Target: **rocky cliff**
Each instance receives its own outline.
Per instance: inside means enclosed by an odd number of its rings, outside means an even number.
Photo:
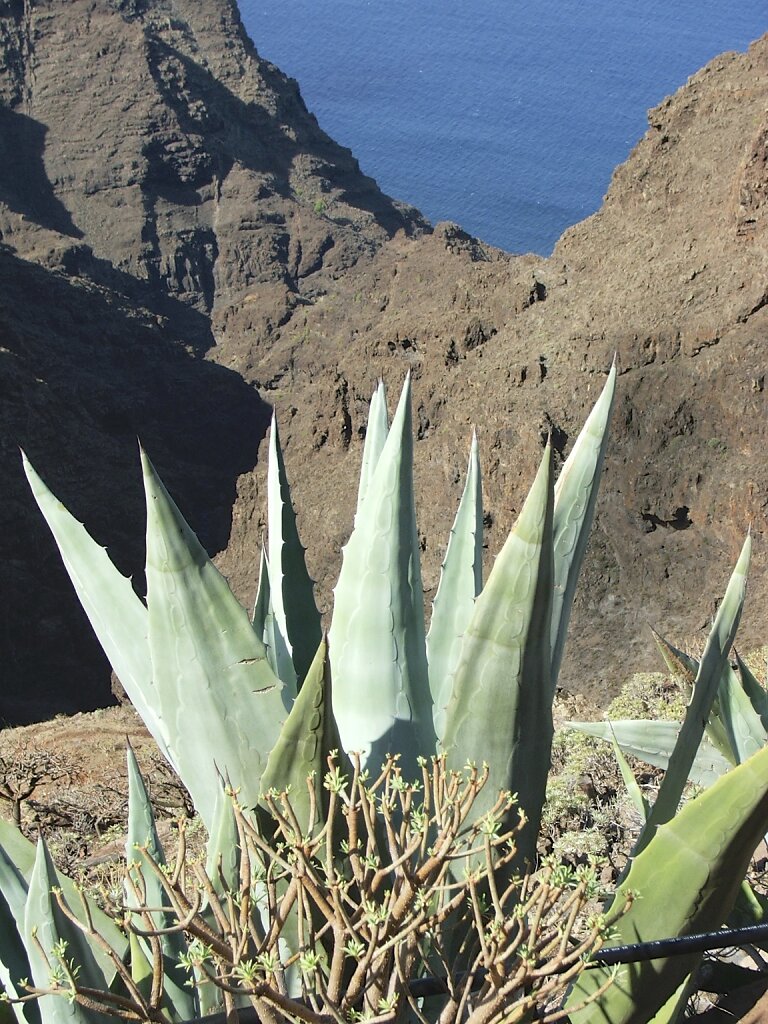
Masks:
[[[547,431],[563,456],[616,350],[622,367],[611,453],[562,680],[598,698],[654,659],[646,622],[694,643],[707,623],[749,522],[757,541],[743,643],[765,642],[768,493],[765,336],[768,325],[768,40],[716,60],[650,114],[649,132],[615,175],[601,212],[566,233],[549,260],[491,250],[450,224],[430,230],[416,211],[383,196],[348,151],[332,143],[305,108],[296,85],[261,58],[242,30],[233,0],[21,0],[0,5],[0,352],[3,595],[1,716],[16,721],[108,701],[110,678],[22,482],[17,447],[21,443],[50,484],[130,573],[141,569],[142,521],[135,439],[139,433],[180,503],[244,601],[253,597],[265,493],[260,455],[270,405],[277,408],[309,562],[326,606],[350,525],[368,397],[379,374],[394,392],[408,368],[415,376],[418,481],[427,588],[433,587],[457,498],[472,423],[479,425],[490,556],[500,547],[531,479]]]

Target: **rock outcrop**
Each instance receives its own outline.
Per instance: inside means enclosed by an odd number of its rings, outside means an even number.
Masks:
[[[415,210],[384,197],[347,151],[324,135],[304,106],[296,85],[260,57],[243,32],[233,0],[42,0],[0,7],[0,342],[2,519],[4,683],[0,714],[13,722],[108,701],[110,679],[23,484],[16,445],[24,445],[41,473],[129,573],[140,569],[143,526],[135,438],[139,433],[184,510],[246,603],[253,597],[265,496],[260,454],[270,406],[276,406],[309,562],[326,607],[349,529],[368,398],[379,374],[394,392],[409,368],[415,377],[416,458],[427,588],[433,588],[458,495],[472,422],[479,427],[490,557],[499,548],[529,485],[547,432],[563,457],[616,351],[621,373],[611,452],[561,681],[600,700],[629,673],[655,664],[646,622],[694,644],[707,624],[749,522],[756,546],[742,643],[766,642],[768,494],[765,346],[768,327],[768,39],[717,59],[651,113],[648,133],[616,173],[600,213],[567,231],[549,259],[500,253],[449,224],[430,229]]]

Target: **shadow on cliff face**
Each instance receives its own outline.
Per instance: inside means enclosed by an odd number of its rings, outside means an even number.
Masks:
[[[205,312],[171,294],[156,280],[144,280],[117,268],[109,260],[97,257],[88,244],[76,242],[70,245],[53,250],[42,265],[49,270],[62,272],[72,278],[79,278],[108,290],[132,308],[138,308],[152,314],[156,325],[167,334],[172,324],[173,339],[182,339],[184,347],[202,356],[216,344],[209,318]]]
[[[82,238],[83,234],[73,223],[70,213],[56,195],[47,174],[43,159],[47,127],[34,119],[0,105],[0,202],[8,206],[12,211],[38,223],[45,228],[73,238]]]
[[[117,296],[86,282],[72,280],[22,261],[0,246],[0,478],[9,483],[0,511],[0,558],[4,567],[0,589],[0,662],[3,666],[0,720],[17,724],[64,712],[94,708],[110,703],[110,670],[75,597],[53,541],[29,493],[17,447],[22,446],[47,484],[111,555],[123,573],[140,577],[143,564],[144,510],[136,439],[139,435],[173,496],[208,550],[214,554],[227,544],[238,475],[254,467],[258,446],[268,427],[269,407],[236,373],[193,355],[147,311],[131,309]]]
[[[195,161],[181,169],[176,153],[178,140],[169,137],[170,146],[162,147],[156,138],[149,156],[153,183],[160,194],[170,186],[173,200],[179,201],[178,189],[190,191],[214,179],[223,180],[236,162],[255,173],[269,175],[271,187],[283,198],[296,198],[289,176],[298,156],[307,155],[317,161],[316,174],[327,177],[331,185],[342,189],[344,202],[372,216],[381,229],[390,237],[402,229],[409,235],[426,226],[415,210],[401,207],[378,189],[375,181],[361,173],[359,164],[349,149],[339,145],[319,128],[315,118],[306,108],[297,83],[261,59],[243,29],[241,40],[253,57],[281,105],[274,115],[262,105],[245,103],[208,70],[155,35],[147,33],[149,68],[158,90],[193,146],[199,140]],[[294,130],[288,134],[286,124]]]

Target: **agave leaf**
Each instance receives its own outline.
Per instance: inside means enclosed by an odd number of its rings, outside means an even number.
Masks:
[[[271,592],[268,568],[267,555],[263,535],[262,538],[260,556],[258,586],[251,618],[251,622],[257,637],[263,640],[266,620],[271,604]]]
[[[28,884],[35,861],[36,853],[36,845],[26,838],[15,826],[0,816],[0,846],[4,853]],[[65,893],[69,899],[70,893]]]
[[[768,735],[757,711],[741,683],[740,678],[727,663],[723,671],[707,722],[706,731],[710,739],[733,765],[746,759],[768,741]],[[679,666],[687,678],[695,678],[699,670],[699,661],[679,650],[657,635],[657,641],[670,667]]]
[[[768,743],[768,734],[758,713],[743,686],[739,676],[726,662],[722,675],[717,697],[717,708],[729,739],[736,763],[740,763],[746,760],[755,752]]]
[[[677,742],[670,756],[668,767],[661,784],[657,798],[636,847],[638,853],[648,844],[658,826],[671,819],[675,814],[704,732],[705,724],[718,689],[737,630],[745,597],[746,579],[751,549],[751,538],[747,536],[717,614],[702,657],[692,697],[687,709]]]
[[[658,633],[652,629],[654,637],[670,672],[676,678],[690,702],[693,694],[694,685],[701,664],[696,658],[677,648]],[[706,720],[705,733],[710,742],[730,765],[735,765],[738,761],[728,729],[720,714],[718,698],[716,694]]]
[[[429,680],[433,703],[433,716],[438,742],[442,739],[445,726],[446,709],[452,690],[454,675],[458,662],[463,634],[471,617],[475,600],[482,588],[482,550],[483,526],[482,487],[476,434],[473,432],[466,480],[458,510],[452,528],[433,605],[430,627],[426,640]]]
[[[517,843],[521,860],[533,860],[549,768],[553,730],[550,679],[550,635],[552,579],[552,505],[553,499],[551,450],[548,444],[538,472],[516,524],[498,556],[465,631],[451,699],[448,705],[444,745],[451,766],[460,770],[467,762],[489,765],[489,778],[473,807],[478,818],[494,804],[501,789],[514,791],[529,821]]]
[[[746,927],[764,923],[768,909],[768,899],[754,890],[746,877],[742,882],[734,907],[728,919],[728,926],[734,928]],[[766,940],[755,943],[765,948]]]
[[[166,730],[158,713],[149,651],[147,610],[132,588],[131,582],[116,569],[104,548],[95,543],[85,529],[52,494],[22,452],[24,469],[36,501],[53,535],[76,592],[102,647],[134,706],[166,757],[173,763],[168,751]]]
[[[567,722],[564,726],[605,740],[609,742],[614,738],[624,753],[634,756],[658,768],[667,769],[670,757],[679,736],[681,724],[675,721],[659,720],[618,720],[610,722]],[[704,738],[697,751],[689,775],[689,780],[702,787],[708,787],[731,767],[731,763],[723,757],[721,753]]]
[[[555,487],[553,528],[554,544],[554,582],[551,631],[552,655],[552,697],[562,660],[570,615],[579,573],[583,560],[593,519],[607,442],[609,421],[613,405],[617,372],[615,359],[601,394],[586,421],[562,469]]]
[[[333,683],[333,710],[345,751],[357,751],[376,769],[390,752],[401,752],[405,772],[417,774],[417,756],[429,756],[436,751],[425,649],[423,598],[415,515],[412,469],[413,451],[410,404],[410,380],[407,376],[390,431],[370,482],[350,539],[343,550],[343,562],[335,593],[334,611],[329,636],[329,652]]]
[[[132,747],[129,742],[127,746],[128,792],[128,823],[126,839],[126,859],[128,876],[136,886],[125,884],[126,907],[158,908],[149,915],[156,930],[170,929],[179,922],[169,906],[168,900],[160,880],[150,864],[150,859],[160,868],[166,865],[165,855],[156,828],[151,802]],[[164,1001],[172,1020],[185,1021],[195,1017],[198,1009],[193,991],[186,985],[187,975],[179,966],[179,959],[186,951],[186,943],[182,932],[170,931],[160,937],[164,965]],[[147,958],[151,961],[152,953],[149,946],[142,944]]]
[[[73,962],[79,968],[78,985],[101,991],[108,989],[109,985],[98,956],[99,948],[89,942],[87,936],[68,919],[56,902],[54,890],[60,888],[57,873],[43,839],[39,839],[37,853],[29,882],[23,921],[22,937],[25,944],[33,982],[36,987],[44,989],[51,987],[52,972],[60,965],[54,950],[59,946],[67,963]],[[106,1017],[69,1000],[65,995],[47,995],[38,1000],[42,1024],[94,1024],[108,1021]]]
[[[651,632],[657,644],[670,673],[678,680],[689,700],[692,695],[696,676],[699,668],[699,661],[692,656],[674,646],[651,626]]]
[[[19,985],[21,981],[30,977],[30,966],[24,943],[18,931],[18,923],[23,920],[28,888],[26,880],[0,845],[0,934],[2,938],[2,954],[0,958],[0,981],[3,991],[13,999],[26,994]],[[15,1017],[19,1024],[40,1024],[40,1014],[37,1001],[6,1006],[10,1018]]]
[[[219,900],[226,904],[227,894],[237,893],[239,889],[241,864],[239,837],[231,793],[228,786],[221,782],[214,814],[214,822],[207,842],[205,871]],[[224,1008],[222,991],[216,986],[207,982],[203,971],[199,967],[196,971],[198,979],[197,995],[199,1003],[199,1017],[205,1017],[214,1013],[221,1012]],[[214,932],[217,927],[216,918],[210,903],[206,902],[201,911],[202,918]],[[242,1005],[238,997],[236,1005]]]
[[[382,379],[380,379],[371,399],[363,452],[358,491],[356,518],[374,472],[388,435],[389,429],[385,387]]]
[[[153,974],[151,962],[149,961],[139,938],[132,931],[129,936],[131,977],[142,995],[147,1000],[151,998]]]
[[[764,729],[768,730],[768,693],[741,658],[734,648],[734,653],[738,671],[742,686],[748,697],[754,710],[759,717]]]
[[[321,639],[321,619],[314,600],[313,584],[306,567],[305,551],[300,541],[279,439],[276,417],[273,415],[270,439],[267,485],[268,525],[268,556],[272,605],[279,630],[291,655],[298,686],[300,686],[308,670]]]
[[[746,759],[768,741],[765,723],[761,720],[759,711],[754,705],[742,681],[726,662],[706,725],[706,733],[710,740],[733,765]],[[691,690],[688,680],[692,682],[699,670],[699,661],[677,649],[654,631],[657,642],[671,670],[683,679],[690,696]]]
[[[229,787],[221,783],[213,824],[206,847],[206,874],[211,881],[215,892],[221,897],[226,893],[237,891],[240,880],[240,852],[238,831]]]
[[[126,841],[126,861],[128,868],[127,874],[133,885],[125,884],[126,907],[135,908],[145,906],[159,909],[168,903],[161,883],[149,865],[149,858],[161,867],[166,865],[165,855],[157,833],[152,805],[132,747],[129,741],[127,747],[128,803],[128,817]],[[152,915],[153,927],[164,930],[172,924],[171,915],[158,911]],[[141,898],[136,898],[135,885]]]
[[[260,777],[278,734],[283,713],[282,685],[269,667],[263,642],[257,637],[246,614],[173,503],[146,455],[142,453],[147,509],[147,599],[151,658],[160,713],[167,726],[172,758],[207,828],[211,826],[221,772],[241,789],[243,802],[254,805],[258,797]]]
[[[37,857],[36,847],[14,825],[0,817],[0,847],[6,860],[10,861],[28,887]],[[96,929],[109,944],[121,957],[127,951],[127,943],[123,934],[111,918],[106,915],[96,904],[89,900],[89,913]],[[70,908],[80,916],[80,893],[74,882],[66,876],[61,876],[58,883]],[[102,962],[103,969],[111,978],[112,974],[110,961],[105,957]],[[23,914],[17,919],[21,921]]]
[[[660,1009],[653,1016],[647,1024],[674,1024],[679,1018],[686,1005],[691,992],[692,979],[691,975],[687,975]]]
[[[331,705],[331,682],[327,643],[324,637],[269,760],[262,781],[263,793],[274,791],[281,793],[290,790],[290,803],[301,829],[310,834],[327,820],[328,794],[324,786],[328,754],[341,747]],[[283,924],[280,942],[286,952],[296,951],[302,943],[302,931],[297,914],[293,910]],[[274,822],[262,808],[257,808],[256,821],[268,842],[272,841]],[[290,992],[297,994],[301,991],[301,975],[295,964],[287,970],[286,981]],[[268,931],[270,924],[266,911],[268,903],[266,894],[261,906],[263,926]],[[284,886],[281,882],[278,899],[284,892]]]
[[[163,1009],[172,1022],[188,1020],[190,1012],[196,1018],[200,1015],[199,1002],[194,991],[188,985],[188,976],[175,960],[170,958],[164,953],[162,957],[163,985]],[[153,984],[153,972],[150,947],[132,932],[129,937],[131,977],[147,1001],[151,996]],[[164,935],[161,941],[170,937]]]
[[[269,565],[266,551],[262,543],[260,563],[259,584],[252,619],[252,624],[257,636],[261,639],[265,646],[267,659],[273,672],[284,683],[283,700],[286,710],[289,710],[297,691],[297,679],[292,657],[285,639],[281,632],[272,606]]]
[[[268,760],[262,780],[262,791],[291,792],[291,804],[307,834],[323,820],[327,794],[323,784],[329,752],[340,749],[338,732],[331,705],[331,683],[326,641],[323,639],[297,698]]]
[[[672,819],[659,826],[649,844],[638,854],[617,892],[610,914],[619,910],[630,891],[636,895],[627,913],[615,922],[612,946],[717,930],[726,919],[734,903],[754,849],[768,827],[768,747],[729,772],[685,806]],[[695,969],[701,954],[690,954],[625,965],[614,982],[593,1006],[571,1013],[573,1024],[590,1021],[602,1024],[644,1024],[666,1003],[687,975]],[[608,969],[596,968],[581,972],[566,1005],[577,1006],[606,980]]]
[[[650,807],[638,784],[634,774],[624,756],[613,729],[612,728],[610,736],[617,762],[628,794],[632,803],[641,817],[642,821],[646,821],[650,812]]]

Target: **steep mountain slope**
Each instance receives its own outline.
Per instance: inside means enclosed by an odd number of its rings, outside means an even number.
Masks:
[[[246,308],[262,341],[296,304],[309,302],[320,283],[376,249],[394,232],[417,233],[425,227],[416,212],[383,196],[350,155],[321,132],[292,82],[260,58],[244,34],[234,2],[52,2],[0,6],[0,344],[2,523],[2,685],[0,719],[23,722],[56,711],[98,706],[110,700],[108,669],[78,607],[20,472],[18,445],[22,444],[48,481],[111,550],[127,573],[141,568],[143,525],[135,440],[139,434],[211,551],[226,546],[237,476],[253,465],[269,419],[266,404],[238,375],[203,358],[217,343],[211,317],[225,326],[230,307]]]
[[[690,640],[704,627],[750,520],[757,543],[744,641],[768,637],[765,535],[768,501],[765,333],[768,326],[767,164],[768,40],[716,60],[650,114],[650,131],[616,174],[601,212],[566,233],[551,258],[510,257],[445,224],[432,232],[415,211],[382,195],[347,151],[322,134],[294,84],[261,58],[243,33],[233,0],[41,0],[33,6],[19,0],[0,7],[0,343],[2,523],[4,680],[0,716],[17,721],[108,701],[109,677],[24,487],[16,445],[25,445],[39,470],[129,573],[141,567],[142,520],[135,438],[139,433],[182,506],[246,603],[253,595],[265,495],[259,456],[270,404],[276,406],[309,559],[326,606],[349,529],[368,397],[379,374],[394,393],[408,368],[415,374],[418,486],[427,586],[433,588],[459,490],[472,421],[479,426],[492,555],[515,518],[548,430],[564,454],[616,350],[622,372],[612,451],[562,681],[598,696],[630,672],[654,663],[646,621]]]
[[[768,39],[762,39],[745,54],[722,55],[678,92],[650,113],[650,129],[626,163],[617,170],[600,213],[566,232],[550,259],[512,258],[479,245],[450,225],[414,241],[395,239],[354,276],[338,281],[323,299],[296,313],[267,348],[255,352],[244,331],[239,366],[257,382],[280,381],[268,394],[287,422],[288,456],[313,567],[327,585],[333,581],[339,546],[350,526],[354,491],[348,480],[358,461],[365,402],[377,373],[395,387],[408,367],[416,373],[419,433],[417,455],[428,586],[434,586],[458,493],[470,422],[478,423],[490,519],[489,548],[497,551],[531,479],[543,436],[552,428],[557,446],[565,452],[616,351],[621,371],[611,447],[597,522],[562,677],[564,684],[602,698],[626,673],[658,664],[646,623],[693,643],[704,632],[749,524],[756,542],[742,644],[763,643],[768,635],[765,543],[768,509],[766,354],[768,319],[767,149]],[[235,518],[233,573],[248,565],[249,541],[239,542],[241,520],[263,504],[243,480]]]

